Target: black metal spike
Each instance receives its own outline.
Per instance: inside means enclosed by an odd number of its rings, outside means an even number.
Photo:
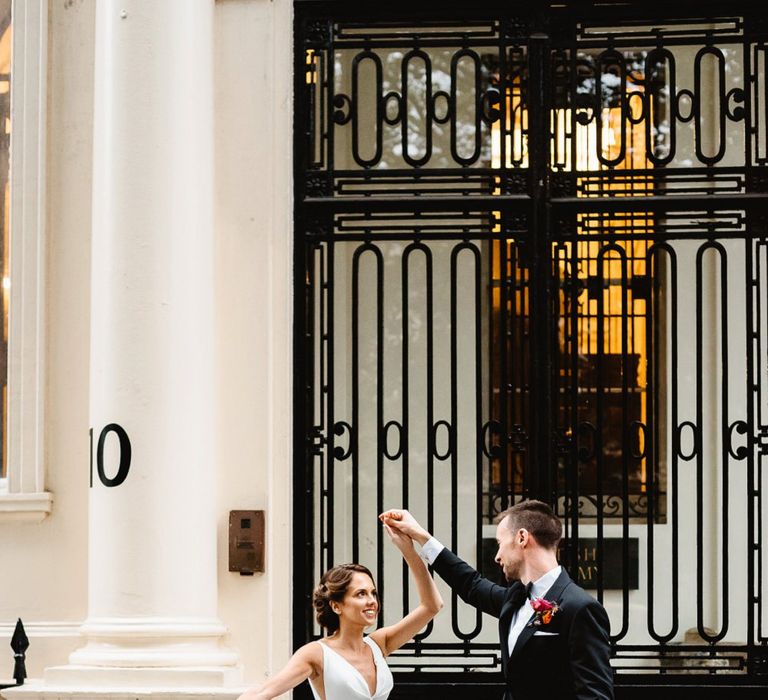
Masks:
[[[16,625],[14,633],[11,640],[10,645],[14,653],[14,659],[15,659],[13,676],[18,686],[23,685],[26,676],[25,659],[25,653],[29,646],[29,641],[24,629],[21,619],[19,618]]]

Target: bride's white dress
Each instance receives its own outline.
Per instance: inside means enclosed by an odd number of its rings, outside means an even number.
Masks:
[[[386,700],[393,687],[393,676],[377,643],[365,636],[363,641],[368,644],[372,651],[376,669],[376,690],[372,696],[369,690],[368,684],[358,670],[353,666],[340,654],[324,643],[319,642],[323,649],[323,678],[325,693],[325,700]],[[322,699],[310,681],[313,694],[316,700]]]

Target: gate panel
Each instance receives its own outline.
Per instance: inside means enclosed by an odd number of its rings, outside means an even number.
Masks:
[[[474,562],[488,534],[491,515],[499,510],[501,494],[491,491],[491,479],[500,482],[501,470],[491,475],[491,459],[503,456],[498,444],[502,422],[490,416],[491,405],[500,411],[500,403],[488,390],[492,369],[488,351],[488,338],[501,336],[499,313],[494,319],[489,289],[490,266],[516,250],[492,232],[493,217],[463,218],[464,231],[453,239],[421,240],[417,234],[390,239],[373,236],[361,241],[350,227],[342,240],[315,242],[312,287],[319,295],[314,308],[322,315],[312,332],[316,375],[333,376],[334,384],[317,384],[314,402],[319,443],[313,459],[319,548],[311,576],[340,561],[364,561],[379,573],[379,592],[387,601],[381,622],[397,620],[410,605],[407,572],[401,567],[399,554],[386,544],[375,516],[389,503],[405,504],[458,553]],[[484,649],[494,644],[495,628],[445,590],[452,609],[433,624],[405,655],[412,666],[416,652],[420,664],[443,665],[452,659],[432,654],[430,649]],[[504,322],[512,338],[524,338],[519,319]],[[479,655],[472,664],[497,664],[495,655]],[[522,353],[509,342],[513,361],[524,368]],[[510,292],[495,287],[497,307]],[[519,391],[513,400],[519,406],[524,397]],[[515,365],[509,374],[524,375]],[[463,669],[467,659],[452,662]],[[332,297],[330,285],[322,280],[334,280]]]
[[[701,673],[752,684],[768,678],[764,561],[768,520],[763,493],[768,437],[766,192],[766,25],[750,14],[711,13],[704,4],[661,10],[654,5],[563,3],[539,15],[509,17],[490,5],[467,18],[425,8],[382,16],[340,3],[296,3],[297,253],[296,402],[297,568],[307,587],[296,595],[296,643],[317,636],[306,602],[314,579],[335,562],[358,560],[374,569],[384,601],[380,625],[399,618],[411,603],[407,572],[383,539],[375,515],[388,505],[408,506],[444,543],[492,577],[493,517],[512,503],[534,496],[552,503],[566,523],[560,560],[604,603],[611,619],[614,666],[627,694],[637,673],[653,684],[685,684]],[[406,683],[461,682],[465,670],[498,670],[496,626],[443,590],[449,608],[391,660],[393,666],[425,672],[402,676]]]

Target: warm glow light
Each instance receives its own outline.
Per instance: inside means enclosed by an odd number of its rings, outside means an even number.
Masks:
[[[9,290],[11,286],[11,282],[9,277],[5,276],[7,277],[3,277],[2,284],[4,290]]]
[[[318,57],[314,50],[306,50],[305,62],[307,67],[306,70],[306,84],[313,84],[317,82]]]
[[[604,315],[602,333],[598,332],[599,301],[595,298],[584,297],[574,333],[580,356],[596,356],[599,352],[598,339],[602,338],[604,353],[617,356],[625,352],[638,356],[638,376],[626,379],[640,394],[639,420],[647,421],[646,332],[645,299],[625,292],[634,277],[649,275],[646,269],[647,251],[652,242],[636,234],[652,226],[650,215],[636,213],[629,215],[618,214],[599,223],[608,230],[634,232],[634,238],[624,241],[629,261],[626,288],[621,285],[622,265],[616,253],[599,254],[606,243],[595,235],[596,218],[578,215],[579,240],[559,243],[558,261],[563,269],[570,263],[572,245],[577,245],[577,257],[584,262],[574,274],[585,283],[599,275],[612,282],[604,290],[602,302]],[[577,196],[632,196],[652,193],[648,179],[619,176],[622,170],[647,169],[653,167],[646,159],[645,133],[638,101],[631,103],[631,119],[628,123],[622,106],[603,108],[584,125],[569,108],[555,108],[550,113],[551,153],[551,169],[562,172],[595,173],[607,170],[599,156],[614,161],[621,151],[621,139],[625,138],[623,160],[612,168],[615,178],[604,181],[578,177]],[[506,135],[502,137],[501,121],[493,122],[491,133],[491,168],[496,169],[517,167],[528,168],[527,129],[528,115],[518,86],[513,86],[506,94]],[[527,315],[526,298],[517,293],[510,302],[518,315]],[[494,279],[501,279],[499,241],[494,241]],[[495,309],[501,310],[501,291],[494,287],[492,302]],[[641,463],[641,491],[645,491],[647,462],[644,458]],[[627,348],[623,347],[622,318],[628,315]],[[602,121],[601,142],[598,147],[598,120]],[[639,86],[628,86],[629,92],[639,92]],[[507,246],[514,246],[513,239],[506,239]],[[500,187],[493,194],[501,194]]]

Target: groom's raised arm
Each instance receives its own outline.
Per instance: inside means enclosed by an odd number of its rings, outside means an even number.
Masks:
[[[422,554],[433,568],[464,601],[486,613],[498,617],[507,596],[507,589],[494,583],[483,577],[472,567],[452,552],[444,547],[421,526],[407,510],[390,510],[379,516],[383,521],[407,535],[422,546]]]

